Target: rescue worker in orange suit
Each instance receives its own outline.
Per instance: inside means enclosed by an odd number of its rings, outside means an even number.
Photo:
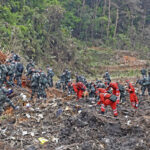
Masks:
[[[72,85],[74,90],[77,95],[77,100],[81,99],[85,90],[86,90],[86,86],[81,82],[77,82],[79,83],[73,83]]]
[[[137,109],[139,104],[139,101],[135,92],[135,89],[133,85],[131,85],[133,84],[128,81],[130,80],[126,80],[126,82],[128,85],[127,91],[129,92],[130,101],[133,108]]]
[[[114,117],[117,117],[118,116],[117,107],[117,102],[116,104],[117,97],[114,95],[107,93],[100,93],[100,99],[97,103],[97,105],[100,105],[101,103],[101,112],[103,115],[105,111],[105,107],[109,105],[111,106],[109,107],[111,107],[113,111]]]
[[[96,91],[96,95],[99,95],[99,93],[107,93],[107,90],[103,88],[98,88]]]
[[[118,96],[117,97],[117,101],[116,101],[118,105],[120,101],[120,93],[118,85],[119,84],[115,82],[111,82],[110,84],[109,82],[109,85],[106,89],[107,91],[111,88],[114,90],[112,91],[114,95]]]
[[[96,96],[98,97],[95,99],[99,101],[99,97],[100,99],[99,94],[102,93],[107,93],[106,89],[104,88],[98,88],[96,91]]]

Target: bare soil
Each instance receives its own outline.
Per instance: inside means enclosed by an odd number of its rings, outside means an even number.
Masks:
[[[27,96],[28,100],[31,92],[27,89],[20,89],[16,88],[15,90],[16,96],[11,99],[16,104],[20,106],[19,110],[15,111],[6,106],[6,110],[0,120],[1,121],[0,128],[0,149],[15,150],[111,150],[149,150],[150,146],[150,104],[149,97],[145,96],[144,98],[139,97],[141,101],[140,106],[138,110],[133,109],[130,104],[128,100],[124,104],[120,104],[118,107],[119,116],[115,119],[112,114],[112,110],[108,107],[105,115],[101,115],[99,106],[95,107],[93,106],[94,100],[92,101],[88,99],[86,100],[76,101],[74,96],[68,96],[60,91],[55,89],[48,89],[48,99],[45,103],[43,99],[39,100],[34,99],[32,102],[24,101],[20,94],[22,93]],[[41,144],[38,138],[42,137],[48,140],[48,142]],[[31,106],[28,106],[29,102]]]

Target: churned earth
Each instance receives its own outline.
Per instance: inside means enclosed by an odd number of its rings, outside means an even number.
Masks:
[[[53,88],[48,90],[48,98],[46,102],[41,99],[36,100],[36,98],[32,101],[28,101],[30,96],[30,92],[31,92],[29,88],[18,88],[18,87],[14,89],[14,95],[12,100],[15,104],[19,106],[18,110],[14,111],[6,105],[6,110],[0,118],[0,150],[142,150],[150,150],[150,104],[149,97],[145,96],[144,98],[140,97],[139,98],[141,102],[138,110],[133,109],[130,105],[128,99],[124,104],[120,104],[118,107],[119,116],[117,118],[113,118],[112,111],[109,106],[106,108],[106,112],[103,116],[100,112],[100,107],[94,105],[97,101],[89,99],[84,99],[77,102],[75,99],[75,96],[68,96],[60,91]],[[43,137],[43,140],[38,139]]]

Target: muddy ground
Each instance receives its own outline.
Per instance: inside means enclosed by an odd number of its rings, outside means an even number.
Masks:
[[[107,107],[106,112],[103,116],[100,112],[100,106],[93,106],[96,101],[87,99],[76,102],[74,95],[68,97],[60,91],[53,89],[49,90],[48,93],[49,98],[46,102],[43,100],[36,100],[28,102],[29,97],[30,93],[29,89],[19,89],[17,88],[14,90],[16,94],[11,100],[17,105],[19,105],[19,109],[15,111],[6,106],[6,110],[0,118],[0,150],[150,150],[150,104],[149,97],[140,98],[142,101],[138,110],[134,110],[130,105],[129,101],[125,101],[127,103],[118,105],[119,116],[116,118],[113,117],[111,109]],[[48,141],[42,144],[39,140],[40,136],[44,138]],[[26,99],[23,95],[27,95]]]

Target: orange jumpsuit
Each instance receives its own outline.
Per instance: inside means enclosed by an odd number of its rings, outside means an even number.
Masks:
[[[99,93],[107,93],[106,89],[102,88],[98,88],[96,91],[96,95],[99,95]]]
[[[82,98],[83,93],[86,89],[86,86],[81,82],[76,83],[72,84],[73,88],[77,95],[77,99],[78,101],[81,97]]]
[[[101,112],[105,112],[105,106],[110,105],[113,111],[114,116],[118,116],[117,107],[117,103],[116,102],[112,102],[109,98],[110,98],[111,94],[107,93],[100,93],[100,101],[96,104],[100,105],[101,103]]]
[[[106,89],[108,92],[109,88],[112,88],[113,90],[113,94],[117,96],[117,103],[118,105],[120,101],[119,97],[120,95],[119,86],[118,88],[118,83],[114,82],[113,84],[112,81]]]
[[[137,96],[135,92],[135,89],[132,84],[128,82],[128,89],[130,100],[132,107],[134,107],[136,110],[139,103]]]

